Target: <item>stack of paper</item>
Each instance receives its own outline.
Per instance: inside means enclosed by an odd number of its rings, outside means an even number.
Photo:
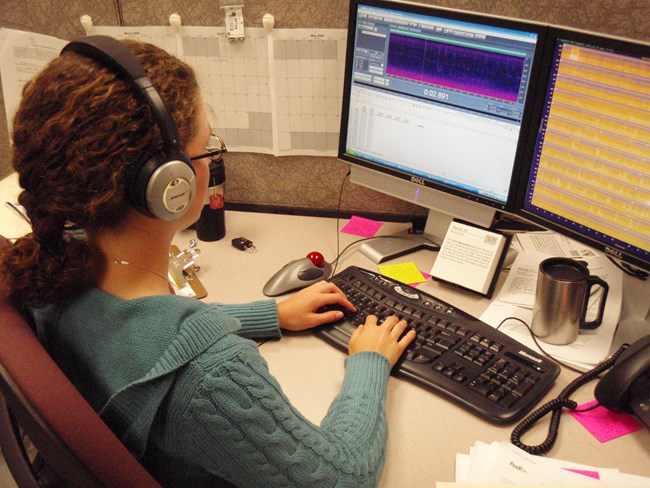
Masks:
[[[479,483],[483,486],[487,484],[529,485],[590,486],[588,485],[607,486],[650,487],[650,478],[622,473],[617,469],[594,467],[551,458],[531,455],[509,443],[499,442],[488,444],[477,441],[471,449],[469,454],[456,454],[456,483],[449,486],[458,486],[464,483]]]

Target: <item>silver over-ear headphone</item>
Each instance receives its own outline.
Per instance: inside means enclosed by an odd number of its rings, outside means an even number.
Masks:
[[[114,71],[131,83],[139,97],[149,106],[162,138],[162,146],[153,155],[138,163],[127,179],[127,196],[134,207],[145,215],[165,220],[175,220],[185,214],[190,207],[195,195],[196,184],[194,168],[190,160],[181,150],[178,129],[160,96],[153,86],[142,65],[126,46],[112,37],[96,35],[82,38],[71,42],[64,47],[62,52],[73,51],[96,60]]]

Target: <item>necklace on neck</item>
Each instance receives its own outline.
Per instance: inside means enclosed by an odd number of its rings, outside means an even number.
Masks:
[[[151,268],[138,264],[129,262],[125,260],[114,258],[113,261],[114,264],[127,265],[134,266],[143,269],[152,273],[160,277],[166,281],[174,288],[175,286],[173,282],[169,278],[169,277]]]

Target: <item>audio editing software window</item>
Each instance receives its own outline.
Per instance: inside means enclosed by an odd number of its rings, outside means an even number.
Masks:
[[[354,52],[354,68],[350,90],[349,126],[346,152],[376,163],[502,202],[507,200],[513,163],[518,144],[523,111],[537,38],[537,34],[505,28],[360,5],[358,11]]]

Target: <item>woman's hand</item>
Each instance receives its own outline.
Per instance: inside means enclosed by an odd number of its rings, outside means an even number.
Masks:
[[[337,286],[330,282],[322,281],[301,290],[287,299],[278,304],[279,327],[288,330],[296,331],[309,329],[327,323],[333,322],[342,318],[344,314],[341,310],[332,310],[324,312],[318,312],[319,309],[327,305],[338,305],[352,312],[357,310]]]
[[[416,337],[416,333],[413,329],[404,334],[404,332],[408,326],[405,320],[400,320],[394,316],[388,317],[379,325],[377,317],[373,315],[369,315],[364,324],[360,325],[354,332],[349,342],[348,349],[350,355],[358,352],[367,351],[372,351],[383,355],[389,360],[391,367],[395,365],[408,346]]]

